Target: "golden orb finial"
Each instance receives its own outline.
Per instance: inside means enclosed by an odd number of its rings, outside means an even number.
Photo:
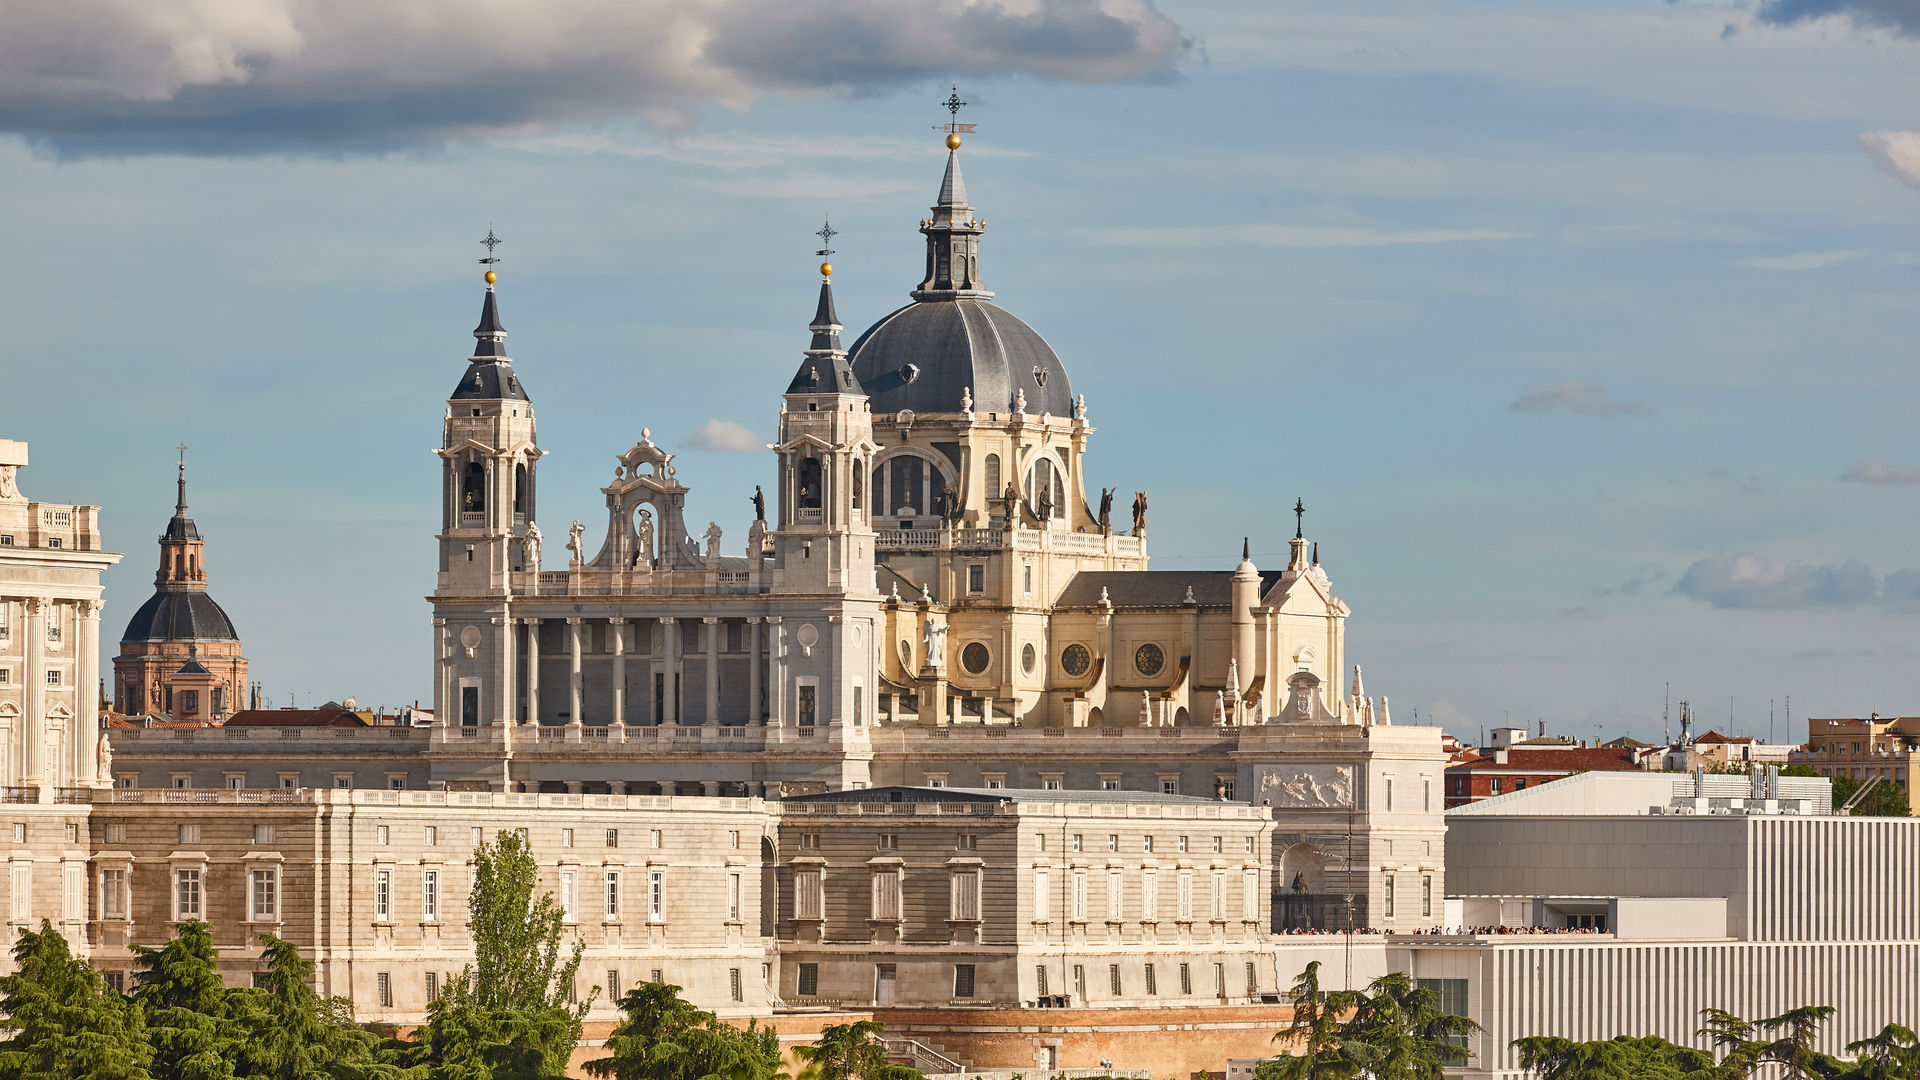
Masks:
[[[488,285],[494,284],[497,280],[498,274],[490,269],[484,274],[484,279]]]
[[[834,271],[833,265],[829,262],[823,262],[820,266],[819,270],[823,277],[830,277]]]
[[[956,150],[962,146],[962,137],[956,132],[947,134],[946,145],[950,150]]]

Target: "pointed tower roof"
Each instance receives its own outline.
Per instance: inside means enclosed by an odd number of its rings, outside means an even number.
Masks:
[[[791,394],[843,394],[864,395],[865,391],[854,372],[840,341],[842,326],[838,321],[829,280],[824,276],[831,273],[831,267],[823,265],[823,275],[816,312],[809,328],[812,335],[811,343],[786,393]]]
[[[451,400],[531,400],[512,369],[504,344],[507,333],[500,319],[497,299],[493,282],[489,280],[484,296],[480,320],[473,333],[476,342],[467,371],[450,395]],[[495,277],[494,272],[488,271],[488,278]]]
[[[967,193],[958,158],[958,148],[950,148],[936,206],[932,207],[936,224],[970,223],[973,208],[969,205]]]
[[[184,452],[178,463],[176,510],[161,537],[162,541],[197,541],[202,539],[193,520],[188,514],[187,509]]]

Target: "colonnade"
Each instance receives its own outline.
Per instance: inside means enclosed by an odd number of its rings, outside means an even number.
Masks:
[[[600,618],[565,616],[564,646],[569,668],[564,693],[566,724],[542,726],[574,728],[606,726],[729,726],[781,724],[781,694],[767,692],[784,684],[783,620],[778,616],[743,616],[738,621],[746,638],[747,704],[745,715],[721,716],[721,679],[722,639],[731,620],[715,616],[653,617],[659,630],[657,650],[641,648],[639,634],[647,619],[618,616]],[[538,725],[555,699],[542,684],[541,627],[549,620],[537,616],[513,620],[525,628],[513,636],[524,649],[525,694],[507,694],[518,705],[512,722]],[[606,651],[592,654],[610,659],[610,704],[604,724],[588,724],[588,644],[595,624],[605,625]],[[629,661],[636,656],[655,676],[652,716],[633,716],[627,682]],[[699,718],[683,715],[685,661],[691,653],[703,660],[703,697]],[[696,641],[688,643],[685,623],[699,619]],[[510,647],[510,657],[523,650]],[[501,684],[512,687],[511,676]]]

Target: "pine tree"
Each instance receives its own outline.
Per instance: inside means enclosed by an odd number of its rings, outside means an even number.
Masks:
[[[73,957],[65,939],[44,920],[38,932],[22,930],[13,950],[17,971],[0,979],[0,1005],[7,1018],[2,1024],[14,1033],[0,1047],[0,1080],[68,1080],[74,1076],[104,1080],[152,1080],[149,1068],[153,1056],[138,1014],[120,995],[110,990],[90,964]]]
[[[232,1021],[230,992],[224,987],[216,966],[217,954],[209,924],[192,919],[177,925],[175,938],[159,949],[135,945],[134,951],[143,969],[137,973],[134,1000],[143,1018],[154,1053],[152,1070],[155,1080],[236,1080],[235,1064],[244,1050]]]
[[[777,1033],[751,1022],[744,1030],[722,1022],[712,1013],[697,1008],[678,996],[680,987],[662,983],[646,983],[635,987],[618,1003],[627,1016],[607,1040],[608,1055],[585,1065],[591,1075],[619,1080],[699,1080],[716,1077],[725,1080],[782,1080]],[[897,1080],[892,1074],[874,1073],[869,1080]],[[895,1069],[882,1056],[879,1065]]]

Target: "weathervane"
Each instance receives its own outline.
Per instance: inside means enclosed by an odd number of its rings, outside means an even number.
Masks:
[[[824,220],[823,227],[814,233],[821,238],[823,247],[815,254],[825,260],[834,253],[830,246],[832,237],[838,235],[840,231],[832,229],[830,220]],[[819,270],[823,276],[830,277],[833,271],[831,261],[823,261]]]
[[[494,254],[495,247],[504,242],[495,236],[490,225],[487,237],[480,242],[488,249],[488,256],[478,261],[480,264],[488,267],[485,277],[488,284],[492,285],[498,277],[492,267],[504,260]]]
[[[939,103],[950,112],[950,120],[947,124],[934,126],[934,130],[948,132],[947,142],[950,149],[957,149],[960,144],[959,135],[966,133],[972,133],[977,129],[975,124],[957,122],[958,111],[970,103],[958,98],[957,84],[954,84],[948,100]]]

